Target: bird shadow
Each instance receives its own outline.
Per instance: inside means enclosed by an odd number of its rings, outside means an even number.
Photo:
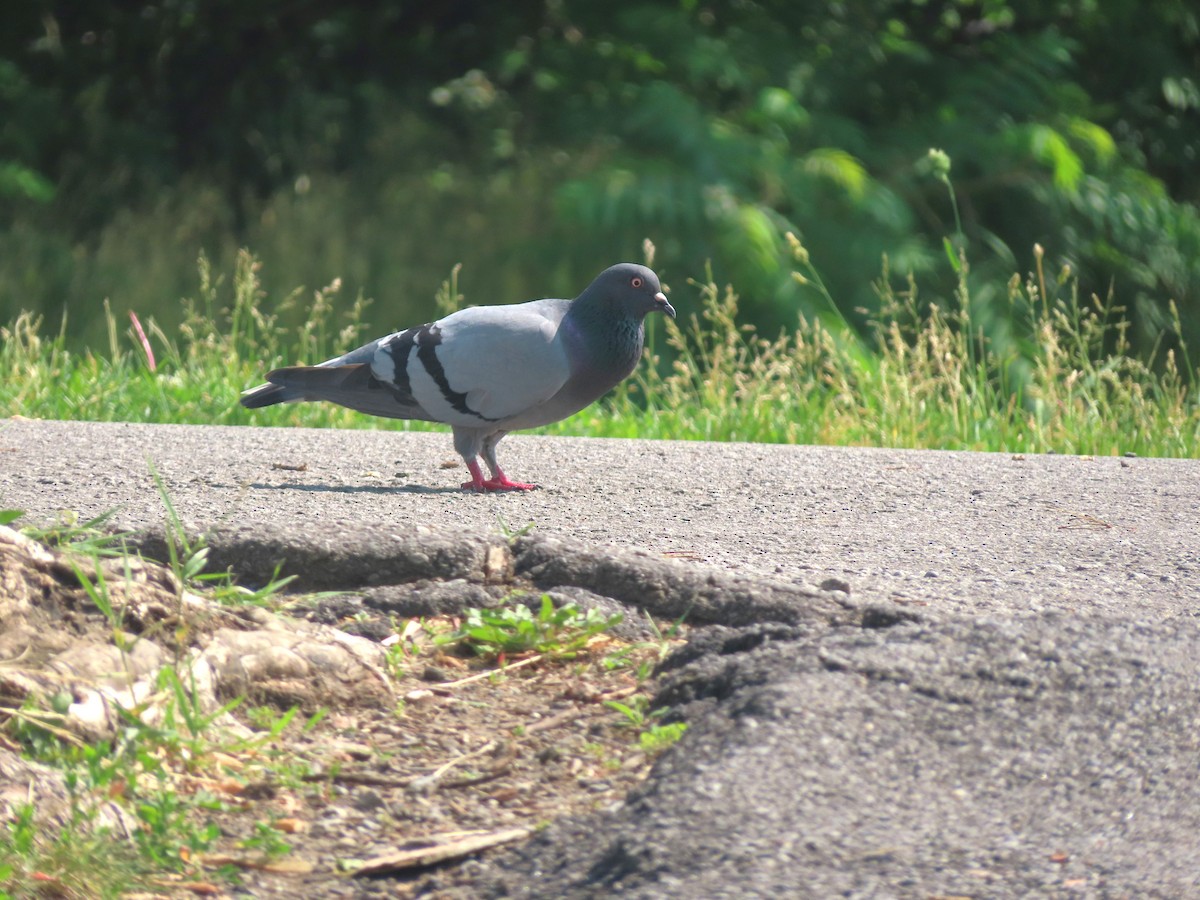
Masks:
[[[313,492],[318,493],[371,494],[385,495],[404,494],[460,494],[465,493],[463,489],[455,487],[434,487],[422,485],[379,486],[365,485],[286,484],[271,484],[259,482],[251,482],[246,487],[262,490]],[[223,485],[212,485],[217,488]]]

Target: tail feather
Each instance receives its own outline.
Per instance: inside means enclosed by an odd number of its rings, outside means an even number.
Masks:
[[[349,365],[294,366],[273,370],[267,374],[268,383],[245,392],[240,401],[245,408],[253,409],[293,401],[328,401],[362,412],[390,418],[432,420],[428,413],[409,395],[374,377],[369,364],[362,363]]]
[[[268,383],[260,385],[243,393],[240,399],[240,404],[244,407],[250,409],[262,408],[280,403],[302,399],[282,386]]]

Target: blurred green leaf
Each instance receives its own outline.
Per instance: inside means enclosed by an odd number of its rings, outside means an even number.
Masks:
[[[45,203],[53,199],[55,195],[55,188],[52,182],[31,169],[11,162],[0,162],[0,197],[21,197]]]

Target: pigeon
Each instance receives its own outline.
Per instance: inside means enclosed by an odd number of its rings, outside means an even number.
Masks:
[[[268,372],[267,383],[243,392],[240,403],[251,410],[284,402],[324,400],[376,416],[439,422],[452,426],[454,445],[472,477],[460,487],[480,492],[535,489],[536,485],[510,480],[496,460],[496,445],[510,431],[546,425],[565,418],[590,405],[632,373],[643,351],[645,315],[658,311],[675,319],[676,313],[663,292],[658,276],[646,266],[623,262],[604,270],[575,300],[543,299],[518,304],[466,308],[433,322],[390,334],[319,365],[285,367]],[[481,455],[492,477],[485,479],[478,460]]]

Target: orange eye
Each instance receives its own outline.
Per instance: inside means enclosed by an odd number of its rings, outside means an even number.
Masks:
[[[634,276],[631,280],[631,284],[633,288],[638,288],[642,287],[643,283],[643,279],[638,276]]]

